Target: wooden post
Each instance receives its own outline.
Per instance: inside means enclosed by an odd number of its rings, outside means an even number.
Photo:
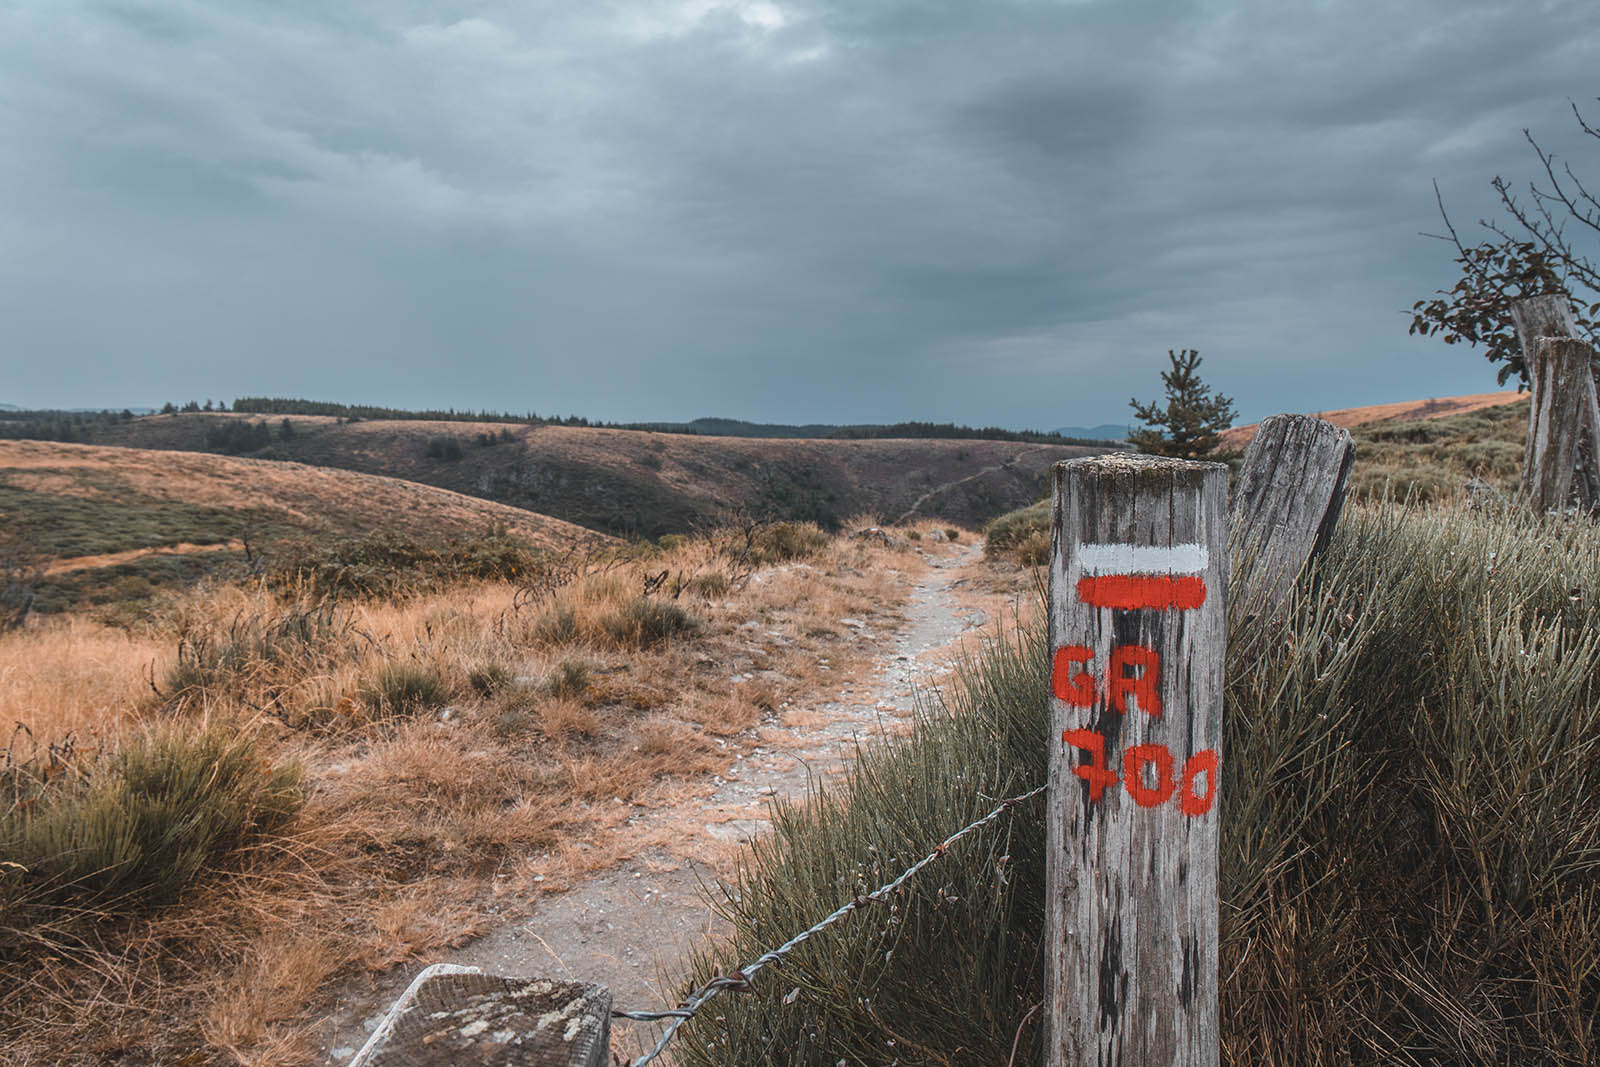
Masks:
[[[1047,1067],[1120,1064],[1124,1067],[1216,1067],[1219,1061],[1217,851],[1228,558],[1227,467],[1131,454],[1110,454],[1055,465],[1050,601],[1051,721],[1047,816]]]
[[[1535,471],[1543,461],[1543,455],[1551,446],[1551,434],[1557,434],[1557,448],[1563,447],[1558,440],[1563,424],[1578,439],[1573,451],[1573,462],[1577,469],[1577,495],[1580,508],[1590,510],[1600,503],[1600,409],[1596,408],[1592,371],[1588,384],[1571,379],[1582,392],[1577,399],[1579,421],[1557,424],[1540,418],[1541,403],[1550,403],[1565,408],[1567,403],[1547,396],[1541,402],[1540,338],[1577,338],[1578,329],[1569,298],[1557,293],[1515,300],[1510,307],[1514,325],[1533,391],[1533,398],[1519,496],[1525,501],[1533,501],[1537,494],[1534,488]],[[1544,507],[1566,506],[1565,498],[1559,505],[1551,504]]]
[[[1308,561],[1326,547],[1342,508],[1356,449],[1349,432],[1312,416],[1280,414],[1263,420],[1246,451],[1234,491],[1230,525],[1235,560],[1242,560],[1242,572],[1232,577],[1231,599],[1246,604],[1248,613],[1259,617],[1271,614],[1284,599]]]
[[[575,982],[533,978],[509,978],[482,974],[475,968],[436,964],[418,975],[353,1060],[349,1067],[447,1067],[469,1063],[486,1067],[606,1067],[608,1062],[611,995],[605,987]]]
[[[1590,345],[1578,339],[1542,337],[1537,341],[1529,432],[1520,496],[1528,506],[1538,511],[1566,508],[1573,494],[1576,471],[1583,453],[1596,454],[1595,432],[1600,423],[1592,374]],[[1597,503],[1584,477],[1576,477],[1579,508],[1587,512]]]

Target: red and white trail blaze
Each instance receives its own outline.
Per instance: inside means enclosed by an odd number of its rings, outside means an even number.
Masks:
[[[1203,576],[1209,563],[1209,551],[1201,544],[1145,546],[1122,543],[1082,543],[1074,553],[1081,575],[1075,588],[1086,605],[1113,610],[1194,610],[1205,603],[1207,592]],[[1190,817],[1206,815],[1215,803],[1219,756],[1213,748],[1198,752],[1184,761],[1179,774],[1175,757],[1164,744],[1147,743],[1131,746],[1120,756],[1121,772],[1107,764],[1106,737],[1097,731],[1081,728],[1063,730],[1062,740],[1086,756],[1071,772],[1089,784],[1088,801],[1100,802],[1106,789],[1122,785],[1140,807],[1158,807],[1176,796],[1181,813]],[[1055,696],[1071,707],[1092,708],[1100,704],[1126,715],[1135,709],[1156,720],[1162,717],[1160,656],[1155,649],[1128,643],[1111,648],[1109,665],[1102,676],[1096,669],[1092,649],[1070,643],[1053,651],[1051,687]],[[1154,784],[1146,780],[1146,767],[1155,770]]]
[[[1081,572],[1076,587],[1080,600],[1094,607],[1127,610],[1193,610],[1205,603],[1206,593],[1203,575],[1209,563],[1209,554],[1205,546],[1198,544],[1180,544],[1168,546],[1142,546],[1116,543],[1102,544],[1083,543],[1078,546],[1076,556]]]

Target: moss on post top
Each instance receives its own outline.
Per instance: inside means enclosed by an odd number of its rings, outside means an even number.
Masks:
[[[1076,459],[1060,461],[1053,465],[1052,472],[1055,479],[1063,482],[1071,472],[1083,477],[1114,477],[1131,479],[1136,486],[1157,488],[1186,483],[1196,487],[1208,471],[1227,471],[1227,464],[1127,452],[1114,452]]]

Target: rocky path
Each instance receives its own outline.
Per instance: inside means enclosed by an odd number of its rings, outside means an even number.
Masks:
[[[905,625],[892,635],[878,635],[861,619],[838,620],[865,638],[882,640],[873,674],[841,688],[840,699],[788,712],[785,722],[763,726],[759,743],[739,754],[702,795],[641,817],[641,829],[669,828],[682,847],[650,849],[564,893],[540,898],[528,913],[433,961],[472,965],[492,974],[567,978],[601,983],[611,988],[617,1008],[650,1010],[669,1006],[673,983],[696,942],[720,930],[701,890],[724,870],[733,847],[768,828],[767,809],[773,797],[802,795],[809,779],[839,769],[854,739],[908,729],[915,687],[925,687],[946,672],[962,637],[989,621],[983,610],[960,607],[952,591],[963,580],[962,573],[981,559],[981,542],[929,557],[929,567],[904,606]],[[347,1063],[420,964],[349,991],[324,1027],[324,1048],[332,1065]],[[621,1055],[637,1055],[648,1029],[618,1026],[612,1048]]]

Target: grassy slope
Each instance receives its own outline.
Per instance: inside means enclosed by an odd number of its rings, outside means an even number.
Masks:
[[[824,441],[715,438],[605,429],[407,421],[371,421],[342,424],[329,418],[295,417],[295,436],[270,445],[271,456],[407,479],[522,507],[613,534],[654,537],[711,523],[726,511],[742,508],[755,515],[812,520],[827,525],[855,513],[874,513],[892,521],[921,500],[919,513],[973,526],[1035,497],[1051,462],[1099,451],[1091,448],[988,441],[922,440]],[[161,449],[205,450],[206,431],[224,419],[253,417],[201,413],[143,418],[102,430],[101,442]],[[460,460],[429,459],[428,441],[441,436],[458,438],[463,446]],[[508,428],[515,440],[483,448],[473,443],[479,433],[495,435]]]
[[[0,770],[0,924],[0,1062],[10,1065],[170,1064],[305,1067],[329,1062],[317,1049],[317,1026],[342,980],[403,961],[414,970],[468,933],[515,920],[532,901],[646,849],[674,862],[704,862],[720,848],[698,830],[744,810],[705,811],[694,797],[714,772],[769,743],[766,727],[801,725],[875,654],[876,643],[837,620],[888,628],[938,548],[923,552],[905,535],[891,545],[797,529],[762,531],[747,562],[742,532],[617,559],[592,557],[544,600],[508,581],[466,581],[390,600],[347,599],[317,606],[259,585],[197,589],[148,625],[124,631],[68,615],[0,635],[0,722],[26,724]],[[681,806],[676,818],[639,823],[634,816]],[[303,786],[290,798],[279,787],[297,766]],[[115,868],[97,858],[116,848],[130,863]],[[280,824],[292,800],[302,802],[292,824]],[[663,586],[646,583],[663,570],[676,579]]]
[[[596,534],[557,520],[427,486],[356,473],[230,457],[39,442],[0,442],[0,517],[9,531],[24,530],[28,545],[51,561],[52,576],[42,585],[38,607],[46,611],[76,600],[136,599],[151,588],[226,570],[242,559],[244,536],[257,548],[285,538],[331,539],[393,533],[431,542],[478,535],[497,523],[510,535],[540,549],[559,550],[576,541],[600,541]]]
[[[1493,507],[1427,510],[1391,504],[1348,509],[1315,581],[1302,584],[1281,640],[1260,641],[1241,617],[1230,627],[1221,814],[1221,1024],[1223,1064],[1463,1066],[1493,1063],[1588,1065],[1600,1062],[1600,648],[1600,537],[1589,522],[1529,517]],[[1043,826],[1037,801],[956,847],[893,898],[809,941],[741,996],[727,996],[689,1025],[680,1054],[688,1065],[988,1064],[1039,1060],[1041,1036],[1033,1006],[1042,998]],[[757,842],[719,907],[736,925],[732,945],[709,950],[693,980],[729,973],[858,894],[894,876],[955,828],[1044,780],[1048,657],[1042,625],[989,649],[928,712],[913,742],[869,750],[842,786],[778,809],[772,840]]]
[[[1343,428],[1352,429],[1369,423],[1389,421],[1419,421],[1478,411],[1506,404],[1514,404],[1525,398],[1514,390],[1391,403],[1313,412],[1316,416]],[[1223,443],[1226,448],[1242,449],[1253,436],[1259,423],[1231,427],[1223,435]]]
[[[1382,420],[1359,423],[1350,429],[1356,445],[1356,458],[1350,479],[1350,497],[1355,500],[1376,500],[1386,495],[1426,503],[1447,501],[1462,495],[1473,478],[1489,487],[1493,494],[1509,499],[1514,492],[1521,471],[1529,403],[1526,397],[1513,403],[1481,406],[1460,414]],[[1047,503],[1036,503],[1002,515],[989,525],[986,550],[990,556],[1013,556],[1030,565],[1042,563],[1049,544],[1051,515]],[[1229,443],[1228,448],[1240,449],[1250,441],[1246,438]]]
[[[1522,464],[1530,401],[1525,397],[1516,402],[1438,418],[1390,420],[1360,425],[1351,431],[1358,449],[1351,480],[1351,493],[1358,498],[1372,498],[1388,490],[1399,498],[1409,494],[1422,501],[1446,500],[1462,492],[1470,479],[1477,478],[1505,496],[1514,492]]]

